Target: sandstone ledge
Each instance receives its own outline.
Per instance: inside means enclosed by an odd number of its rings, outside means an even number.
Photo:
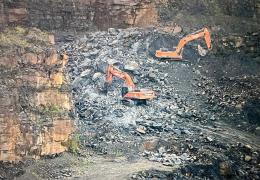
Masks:
[[[74,128],[74,124],[69,115],[71,108],[71,102],[70,93],[61,89],[62,86],[66,86],[67,82],[63,74],[63,70],[64,66],[67,62],[67,58],[61,58],[53,47],[51,41],[50,43],[46,40],[37,45],[41,51],[34,52],[27,48],[22,47],[24,43],[18,46],[3,47],[8,49],[7,53],[0,55],[0,145],[0,161],[4,161],[13,162],[18,161],[27,156],[39,157],[45,155],[60,153],[68,149],[64,145],[68,140]],[[26,30],[21,33],[29,34],[30,30]],[[30,48],[30,44],[25,44],[28,45]]]

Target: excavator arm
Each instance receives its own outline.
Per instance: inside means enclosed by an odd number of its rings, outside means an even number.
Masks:
[[[189,42],[197,39],[205,37],[204,38],[208,49],[211,49],[211,39],[209,31],[207,28],[204,28],[198,31],[188,35],[180,40],[175,50],[176,51],[165,51],[157,50],[156,53],[156,57],[161,58],[167,58],[178,59],[178,60],[182,59],[182,52],[185,45]]]
[[[124,82],[124,86],[129,87],[127,88],[135,89],[135,84],[133,82],[131,77],[127,73],[123,72],[116,68],[110,65],[108,65],[106,77],[106,82],[110,84],[112,83],[113,77],[114,76],[119,78],[123,80]]]

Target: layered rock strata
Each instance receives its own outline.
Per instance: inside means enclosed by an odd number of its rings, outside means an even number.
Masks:
[[[97,29],[103,30],[112,27],[116,27],[123,28],[131,26],[146,26],[158,23],[157,22],[157,13],[155,3],[151,0],[109,0],[105,1],[99,0],[54,0],[41,1],[37,0],[28,0],[24,1],[20,0],[12,1],[0,0],[0,24],[5,25],[18,24],[22,24],[37,27],[42,29],[53,30],[71,31],[72,30],[81,31]]]
[[[256,27],[259,18],[260,6],[259,2],[254,0],[235,1],[231,0],[226,0],[224,4],[222,0],[203,0],[199,1],[181,0],[43,0],[0,0],[0,27],[16,24],[37,27],[41,29],[57,31],[67,31],[71,32],[76,31],[101,30],[105,30],[111,27],[118,28],[123,28],[135,26],[143,27],[152,26],[171,21],[183,25],[192,26],[196,25],[203,26],[209,26],[220,25],[224,27],[231,22],[236,21],[235,24],[242,21],[244,30],[250,28],[253,22]]]
[[[26,156],[32,156],[36,157],[53,154],[60,153],[68,148],[64,145],[73,131],[73,122],[69,115],[71,107],[69,92],[66,87],[66,80],[63,74],[64,66],[69,58],[61,58],[51,44],[46,41],[41,41],[37,39],[39,52],[35,52],[31,48],[37,45],[22,43],[17,46],[5,47],[0,44],[1,48],[7,51],[1,52],[0,61],[0,149],[0,161],[16,161],[21,159]],[[25,42],[33,41],[27,35],[32,34],[31,31],[21,31],[24,38],[28,38]],[[1,36],[2,40],[9,37],[4,32]],[[35,33],[39,37],[38,30]]]

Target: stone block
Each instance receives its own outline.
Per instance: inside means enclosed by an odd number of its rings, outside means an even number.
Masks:
[[[26,8],[12,8],[14,9],[9,9],[8,12],[8,22],[12,23],[16,22],[20,22],[26,20],[28,13]]]
[[[27,53],[22,56],[23,62],[25,64],[37,64],[38,61],[37,54],[31,53]]]
[[[153,138],[155,139],[150,139],[143,142],[143,146],[144,150],[148,151],[152,151],[156,150],[157,144],[158,146],[159,139],[157,138]]]
[[[48,65],[53,65],[57,64],[58,60],[58,53],[57,55],[56,51],[53,50],[50,54],[50,56],[45,59],[45,64]]]
[[[6,56],[2,56],[4,57],[0,57],[0,67],[2,66],[6,68],[8,68],[17,67],[18,65],[18,58],[13,56],[8,56],[10,57]]]
[[[51,90],[47,90],[40,92],[38,92],[32,97],[31,102],[34,106],[38,106],[42,105],[47,106],[56,106],[61,107],[65,109],[70,110],[71,108],[70,99],[67,93],[62,93],[60,92],[56,89],[49,89]]]
[[[64,81],[64,76],[62,72],[58,72],[56,73],[52,73],[50,76],[51,84],[55,86],[60,85],[62,85]]]

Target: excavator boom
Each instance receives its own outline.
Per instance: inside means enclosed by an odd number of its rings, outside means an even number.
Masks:
[[[182,59],[182,52],[184,47],[187,43],[196,39],[202,38],[204,37],[206,44],[208,49],[211,49],[211,39],[209,31],[207,28],[204,28],[198,31],[188,35],[180,40],[175,50],[176,51],[165,51],[157,50],[156,53],[156,57],[161,58],[170,58],[179,60]]]

